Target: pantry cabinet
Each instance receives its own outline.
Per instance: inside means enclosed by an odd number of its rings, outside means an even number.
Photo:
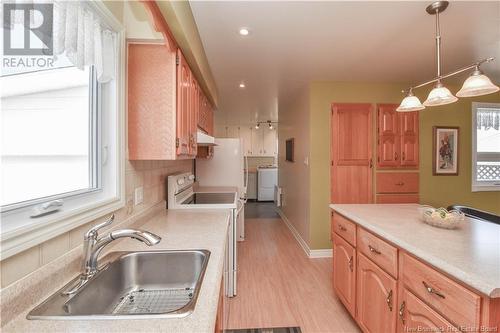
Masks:
[[[377,165],[380,168],[418,168],[419,162],[419,127],[418,112],[396,112],[397,105],[393,104],[379,104],[377,107],[377,115],[378,119],[377,126],[377,144],[378,148]]]

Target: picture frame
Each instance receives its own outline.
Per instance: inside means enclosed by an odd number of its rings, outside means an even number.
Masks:
[[[459,127],[449,127],[433,126],[433,175],[438,176],[454,176],[458,175],[459,169]]]

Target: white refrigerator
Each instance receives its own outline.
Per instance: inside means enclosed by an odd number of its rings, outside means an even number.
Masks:
[[[236,295],[237,254],[237,246],[236,241],[244,241],[244,205],[246,201],[246,188],[248,180],[247,165],[247,161],[243,153],[243,147],[240,139],[222,138],[216,138],[213,155],[210,159],[196,159],[195,175],[198,185],[202,187],[237,187],[239,198],[238,207],[234,215],[235,226],[234,233],[234,244],[230,250],[232,259],[228,266],[232,276],[229,280],[233,281],[229,293],[230,297]]]

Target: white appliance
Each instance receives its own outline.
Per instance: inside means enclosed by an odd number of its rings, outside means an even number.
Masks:
[[[258,184],[257,189],[258,193],[257,198],[258,201],[274,201],[275,197],[275,187],[277,184],[277,167],[257,167],[258,175]]]
[[[191,173],[183,173],[168,176],[167,183],[167,193],[168,197],[167,206],[168,209],[223,209],[230,210],[231,215],[226,248],[226,254],[224,266],[224,277],[225,285],[224,287],[227,297],[232,297],[236,296],[237,270],[237,226],[238,217],[243,211],[244,204],[240,201],[238,192],[195,192],[193,188],[195,176]]]
[[[204,187],[237,187],[240,200],[242,206],[237,223],[238,241],[244,241],[244,204],[246,201],[246,196],[248,180],[248,173],[247,160],[245,156],[241,139],[225,138],[216,138],[213,147],[213,157],[209,159],[196,159],[196,180],[199,186]]]

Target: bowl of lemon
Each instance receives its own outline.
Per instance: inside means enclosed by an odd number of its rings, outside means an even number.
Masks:
[[[454,229],[459,226],[460,222],[464,220],[465,216],[464,214],[456,210],[451,210],[449,211],[442,207],[436,208],[429,206],[421,206],[419,208],[420,218],[423,222],[428,224],[439,228],[450,229]]]

